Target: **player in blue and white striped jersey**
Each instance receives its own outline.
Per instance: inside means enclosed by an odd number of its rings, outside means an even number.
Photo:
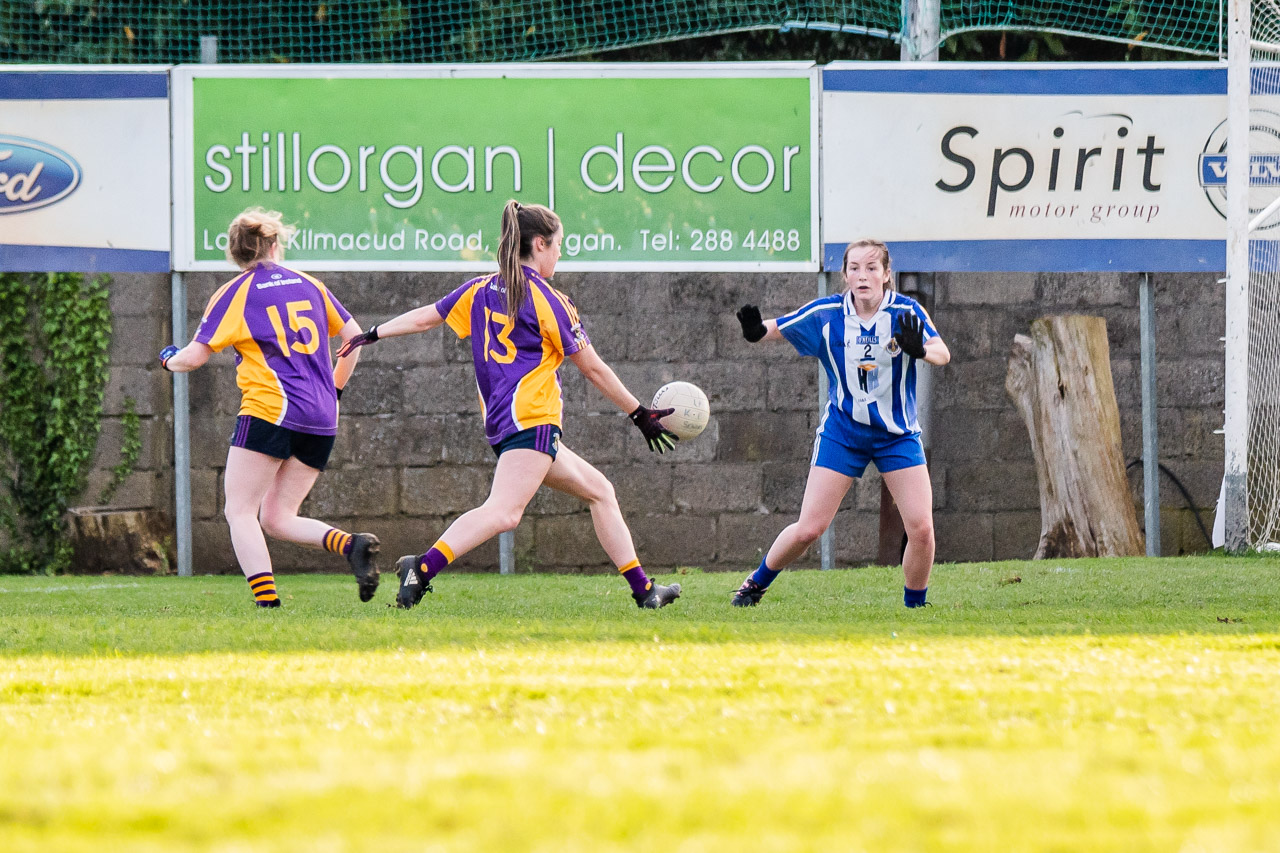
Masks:
[[[799,519],[780,533],[759,566],[734,595],[734,606],[755,606],[780,571],[804,553],[829,526],[854,479],[861,476],[870,462],[876,465],[901,513],[908,540],[903,558],[905,606],[923,606],[934,557],[932,491],[916,416],[915,387],[918,360],[944,366],[951,357],[925,309],[914,300],[893,290],[889,249],[879,241],[859,240],[846,247],[843,264],[846,292],[817,299],[788,315],[764,321],[755,305],[745,305],[737,314],[747,341],[788,340],[801,355],[817,357],[827,373],[829,397],[819,424]]]

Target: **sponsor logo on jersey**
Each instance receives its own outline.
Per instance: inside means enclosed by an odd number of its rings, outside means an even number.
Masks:
[[[262,281],[256,283],[256,289],[265,289],[285,285],[302,283],[302,278],[293,277],[295,278],[283,279],[276,281]],[[272,277],[277,278],[274,274]]]
[[[81,168],[71,156],[53,146],[35,140],[0,135],[0,214],[18,213],[54,204],[70,195],[79,185],[81,180]]]

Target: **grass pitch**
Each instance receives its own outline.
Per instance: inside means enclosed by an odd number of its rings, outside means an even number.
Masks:
[[[863,850],[1280,851],[1280,560],[1207,557],[939,566],[931,586],[932,608],[905,610],[899,569],[784,573],[758,609],[729,608],[739,575],[687,573],[684,598],[661,612],[638,611],[618,577],[444,575],[418,610],[388,610],[395,579],[363,606],[349,577],[281,575],[284,609],[257,611],[242,578],[0,578],[0,850],[575,851]]]

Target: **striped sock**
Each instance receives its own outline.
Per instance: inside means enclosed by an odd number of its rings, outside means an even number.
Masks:
[[[424,577],[424,583],[428,583],[442,570],[455,559],[454,553],[443,540],[438,540],[430,550],[419,557],[419,565],[425,568]]]
[[[618,568],[619,571],[628,582],[634,595],[639,595],[645,593],[651,588],[652,582],[648,579],[638,558]]]
[[[268,571],[246,578],[258,607],[280,607],[280,601],[276,589],[273,572]]]
[[[349,553],[352,547],[353,538],[351,534],[335,528],[331,528],[324,534],[323,541],[323,546],[326,551],[345,556]]]

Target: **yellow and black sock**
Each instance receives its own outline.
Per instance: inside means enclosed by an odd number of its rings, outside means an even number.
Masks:
[[[258,607],[280,607],[281,603],[276,590],[273,572],[267,571],[247,578],[250,587]]]
[[[353,536],[347,532],[334,528],[330,528],[325,534],[323,538],[323,547],[329,552],[346,556],[352,548]]]

